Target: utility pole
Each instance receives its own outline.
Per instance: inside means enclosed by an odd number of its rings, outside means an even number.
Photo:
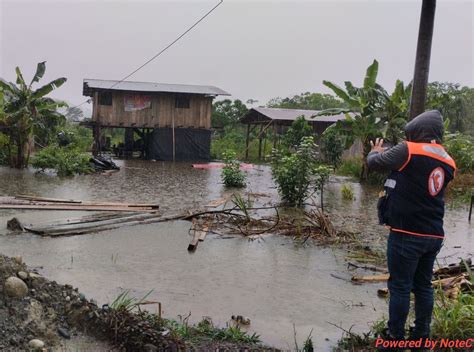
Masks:
[[[412,90],[409,117],[410,120],[425,111],[426,93],[428,82],[430,61],[433,33],[436,4],[436,0],[423,0],[421,12],[417,46],[415,68]]]

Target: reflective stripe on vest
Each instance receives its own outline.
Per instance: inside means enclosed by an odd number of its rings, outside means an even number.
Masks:
[[[420,155],[429,157],[440,161],[450,166],[456,171],[456,165],[454,160],[449,155],[441,145],[432,143],[426,143],[406,142],[408,149],[408,159],[398,171],[401,171],[407,166],[411,159],[412,155]]]

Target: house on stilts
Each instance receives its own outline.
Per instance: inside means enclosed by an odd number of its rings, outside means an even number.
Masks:
[[[138,135],[140,142],[139,148],[146,159],[165,160],[210,160],[211,124],[212,102],[217,95],[231,95],[218,87],[210,86],[154,83],[89,79],[83,79],[83,95],[92,98],[93,105],[92,118],[85,123],[93,129],[94,142],[93,151],[95,155],[101,152],[105,147],[104,130],[111,128],[124,129],[124,140],[123,147],[125,151],[129,152],[137,149],[134,135]]]
[[[297,118],[302,116],[312,127],[317,140],[318,140],[323,132],[330,126],[340,120],[343,120],[347,117],[343,114],[328,116],[316,116],[319,110],[309,110],[293,109],[275,108],[257,107],[249,110],[241,119],[241,123],[247,125],[246,142],[246,159],[248,159],[249,146],[251,142],[252,137],[258,139],[258,159],[262,159],[262,145],[265,151],[265,144],[269,136],[271,136],[274,148],[280,142],[280,138]]]

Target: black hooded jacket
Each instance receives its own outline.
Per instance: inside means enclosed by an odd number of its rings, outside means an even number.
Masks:
[[[427,111],[414,119],[406,125],[405,130],[407,140],[381,153],[374,151],[368,154],[368,166],[372,169],[384,171],[392,171],[384,186],[385,191],[379,202],[379,216],[381,224],[388,225],[392,231],[414,235],[440,238],[444,236],[443,224],[444,210],[444,192],[447,185],[454,177],[455,163],[440,144],[443,138],[444,126],[442,116],[438,111]]]
[[[427,111],[419,115],[408,123],[405,128],[405,134],[408,141],[422,143],[430,143],[433,139],[440,145],[442,141],[444,132],[444,126],[443,119],[439,111],[435,110]],[[382,153],[376,152],[370,152],[367,159],[369,168],[378,171],[387,171],[400,169],[407,160],[409,156],[407,142],[402,142]]]

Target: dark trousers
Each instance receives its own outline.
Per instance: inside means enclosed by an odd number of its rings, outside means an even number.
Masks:
[[[412,334],[411,338],[425,338],[429,336],[431,319],[434,304],[433,291],[431,283],[434,263],[437,255],[441,248],[443,240],[438,238],[418,236],[394,232],[390,232],[387,247],[387,260],[390,277],[388,281],[388,287],[390,294],[388,327],[391,336],[397,339],[405,339],[405,326],[410,306],[410,292],[413,291],[415,298],[415,328]]]

